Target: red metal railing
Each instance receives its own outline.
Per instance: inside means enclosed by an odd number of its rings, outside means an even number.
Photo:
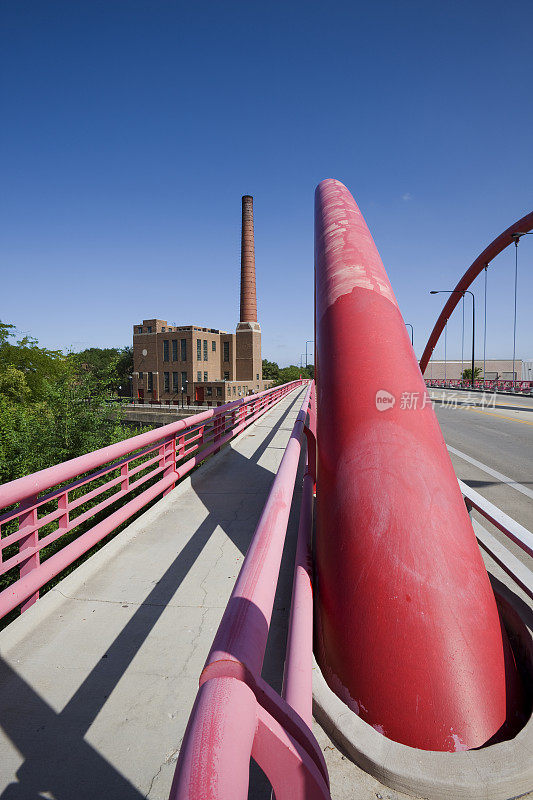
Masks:
[[[474,383],[474,389],[520,393],[527,394],[533,393],[533,381],[526,381],[518,380],[513,382],[512,380],[488,380],[476,380]],[[438,388],[455,388],[472,389],[470,380],[452,379],[436,379],[426,378],[425,380],[427,387]]]
[[[21,478],[0,486],[0,550],[0,577],[5,587],[0,593],[0,619],[19,606],[22,612],[38,599],[40,589],[149,503],[172,489],[178,481],[204,459],[218,450],[304,381],[295,381],[195,415]]]
[[[309,550],[316,462],[315,451],[316,418],[314,384],[310,384],[265,506],[200,678],[200,686],[183,741],[170,794],[171,800],[242,800],[247,797],[250,756],[254,758],[270,781],[277,799],[325,800],[330,797],[327,770],[320,748],[312,733],[312,629],[313,609]],[[261,674],[304,431],[308,440],[307,468],[304,479],[283,690],[281,697],[261,678]]]

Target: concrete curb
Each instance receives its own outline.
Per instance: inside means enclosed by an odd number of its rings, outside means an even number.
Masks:
[[[357,765],[388,787],[404,793],[433,800],[509,800],[529,794],[533,789],[533,716],[513,740],[471,751],[447,753],[420,750],[392,741],[378,732],[349,709],[328,686],[315,660],[313,658],[313,715],[328,734]],[[524,661],[529,674],[533,675],[533,631],[530,618],[524,619],[522,602],[506,587],[499,583],[496,589],[500,612],[520,659]]]

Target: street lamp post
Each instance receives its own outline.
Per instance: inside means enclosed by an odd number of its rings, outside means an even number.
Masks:
[[[526,232],[516,232],[512,234],[515,244],[515,270],[514,293],[514,312],[513,335],[513,365],[512,369],[513,383],[513,391],[516,387],[515,372],[516,344],[516,334],[517,312],[517,288],[518,266],[518,245],[521,237],[525,235],[533,235],[533,231]]]
[[[444,330],[444,385],[446,388],[447,376],[447,322],[446,322]]]
[[[406,327],[410,327],[411,329],[411,341],[413,348],[414,346],[414,332],[413,325],[409,323],[405,323]]]
[[[471,365],[471,387],[474,388],[474,371],[475,349],[475,298],[473,292],[469,290],[431,290],[429,294],[448,293],[459,293],[464,297],[465,292],[471,294],[472,298],[472,342]]]
[[[308,363],[308,356],[307,352],[308,350],[307,345],[314,342],[314,340],[307,340],[306,343],[306,358],[305,365],[307,369]]]

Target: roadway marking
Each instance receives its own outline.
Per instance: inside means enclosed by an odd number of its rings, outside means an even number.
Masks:
[[[504,484],[510,486],[533,500],[533,490],[515,481],[501,473],[480,462],[464,453],[449,445],[447,445],[447,450],[473,465],[482,471],[498,479]]]
[[[533,422],[523,420],[516,418],[512,418],[505,415],[497,414],[493,413],[483,410],[467,406],[463,406],[463,410],[468,410],[476,413],[480,413],[508,421],[515,422],[528,425],[533,425]]]

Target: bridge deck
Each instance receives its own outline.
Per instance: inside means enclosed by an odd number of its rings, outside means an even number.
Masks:
[[[167,800],[179,749],[198,685],[199,675],[262,509],[301,404],[304,389],[290,395],[126,529],[0,633],[0,800],[86,800],[104,796],[113,800]],[[302,463],[296,485],[263,675],[278,692],[281,688],[300,498]],[[378,798],[385,788],[343,756],[316,723],[313,730],[324,752],[330,775],[332,798]],[[269,800],[270,788],[259,769],[251,765],[250,798]],[[385,789],[390,800],[406,797]]]

